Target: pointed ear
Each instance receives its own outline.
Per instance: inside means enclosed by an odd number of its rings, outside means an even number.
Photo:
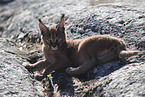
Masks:
[[[62,14],[60,21],[57,27],[57,30],[63,32],[64,32],[65,28],[64,29],[65,21],[65,16],[66,15]]]
[[[38,19],[39,23],[39,28],[41,31],[42,36],[43,35],[49,31],[47,27],[45,26],[41,20],[42,19]]]

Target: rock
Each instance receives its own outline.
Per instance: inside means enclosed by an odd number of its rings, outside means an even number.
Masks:
[[[71,33],[76,33],[76,29],[72,27],[70,30]]]
[[[138,48],[145,48],[145,41],[141,41],[141,42],[137,44]]]
[[[83,29],[78,29],[78,33],[80,34],[84,34],[85,33]]]
[[[15,50],[18,49],[14,43],[13,45],[13,41],[4,38],[0,38],[0,69],[1,67],[0,74],[1,78],[0,79],[0,89],[1,87],[0,93],[1,91],[0,95],[1,97],[8,96],[44,96],[43,92],[43,88],[41,83],[31,78],[29,72],[22,66],[22,62],[26,59],[24,59],[14,54]]]
[[[129,64],[113,72],[106,76],[98,78],[96,78],[86,81],[86,79],[84,80],[85,76],[84,78],[85,75],[80,79],[79,79],[75,77],[71,77],[64,73],[60,72],[56,72],[53,76],[53,82],[59,86],[60,91],[58,91],[61,96],[69,95],[78,96],[88,96],[92,97],[101,96],[105,97],[116,96],[127,96],[125,95],[132,96],[137,96],[135,97],[141,96],[145,96],[145,84],[144,80],[145,74],[144,76],[145,63],[141,62],[143,63],[135,63]],[[84,81],[82,81],[82,78],[83,78]],[[103,70],[103,69],[104,68],[100,69]],[[68,86],[69,88],[69,89],[67,88]],[[107,63],[106,65],[108,65]],[[46,86],[48,86],[47,84]],[[95,69],[94,70],[95,72]]]
[[[0,27],[0,31],[3,31],[5,29],[2,27]]]
[[[103,88],[103,92],[104,96],[108,97],[113,96],[134,96],[136,97],[143,96],[141,97],[145,96],[145,84],[144,86],[145,82],[144,80],[145,74],[144,76],[145,72],[145,64],[144,62],[142,63],[134,63],[127,65],[120,69],[114,72],[108,76],[109,78],[110,79],[111,79],[110,83],[109,83]]]
[[[41,40],[40,42],[41,35],[38,26],[38,21],[37,19],[41,18],[43,22],[47,25],[55,25],[58,21],[62,13],[66,13],[66,31],[68,39],[83,38],[93,35],[98,34],[107,34],[121,38],[126,42],[129,49],[136,49],[141,51],[145,51],[144,42],[144,32],[145,34],[144,19],[145,21],[144,15],[145,7],[144,9],[145,2],[127,3],[113,3],[105,4],[101,5],[91,6],[86,1],[74,0],[67,0],[67,2],[61,0],[57,0],[55,3],[54,0],[31,0],[27,0],[23,1],[21,0],[17,0],[5,6],[0,7],[0,20],[3,22],[0,22],[0,37],[3,37],[0,39],[1,67],[1,89],[0,91],[2,96],[42,96],[46,95],[51,97],[56,95],[63,96],[101,96],[105,97],[116,96],[145,96],[145,85],[144,80],[145,70],[145,55],[144,53],[128,58],[127,62],[124,63],[122,60],[117,60],[109,63],[97,65],[94,69],[81,76],[71,76],[66,73],[65,70],[62,70],[54,72],[51,77],[46,78],[43,83],[36,81],[30,74],[22,65],[22,62],[27,61],[34,63],[42,58],[43,54],[41,50]],[[43,85],[44,88],[42,88],[42,83]]]

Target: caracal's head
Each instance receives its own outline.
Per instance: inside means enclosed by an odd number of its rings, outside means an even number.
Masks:
[[[65,26],[64,14],[63,14],[59,23],[57,26],[47,27],[43,24],[43,23],[39,18],[39,28],[41,31],[41,33],[43,37],[42,37],[44,45],[47,46],[52,50],[58,50],[62,45],[62,44],[66,42],[65,31],[64,24]]]

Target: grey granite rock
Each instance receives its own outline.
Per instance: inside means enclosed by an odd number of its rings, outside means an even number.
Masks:
[[[22,66],[22,62],[26,59],[24,59],[16,55],[14,55],[14,52],[18,49],[15,44],[14,42],[9,39],[4,38],[0,38],[0,96],[3,97],[16,96],[35,97],[33,96],[38,97],[36,96],[42,97],[44,96],[42,84],[41,83],[37,81],[32,79],[29,74],[27,70]]]
[[[124,96],[137,97],[141,97],[145,96],[145,84],[144,86],[145,82],[145,63],[143,62],[141,63],[135,63],[129,64],[118,70],[112,73],[108,76],[110,80],[111,78],[112,80],[112,81],[106,85],[103,89],[103,92],[104,96],[108,97],[113,96]]]
[[[0,56],[1,60],[0,66],[1,70],[0,73],[1,75],[0,96],[44,96],[44,94],[48,96],[91,96],[103,96],[107,97],[114,96],[114,97],[121,96],[125,96],[140,97],[145,96],[145,58],[145,53],[137,55],[128,59],[126,63],[122,63],[121,59],[109,63],[98,65],[92,70],[81,76],[71,76],[66,73],[65,70],[56,71],[55,73],[52,73],[52,77],[48,77],[43,83],[41,83],[35,80],[26,69],[22,66],[22,62],[27,61],[34,63],[44,57],[41,50],[40,32],[38,28],[38,23],[37,19],[41,18],[46,25],[55,25],[58,21],[62,13],[66,13],[66,32],[68,36],[68,39],[72,39],[83,38],[93,35],[98,34],[107,34],[121,38],[126,42],[129,49],[133,49],[143,51],[145,51],[145,2],[143,2],[113,3],[91,6],[95,4],[90,3],[85,0],[82,1],[78,0],[58,0],[55,3],[54,0],[24,0],[17,0],[7,5],[0,8],[0,37],[4,37],[0,39]],[[43,87],[45,89],[43,94]]]

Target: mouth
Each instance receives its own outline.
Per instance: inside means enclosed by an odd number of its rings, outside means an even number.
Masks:
[[[57,45],[56,47],[51,46],[52,51],[53,50],[57,50],[58,49]]]

